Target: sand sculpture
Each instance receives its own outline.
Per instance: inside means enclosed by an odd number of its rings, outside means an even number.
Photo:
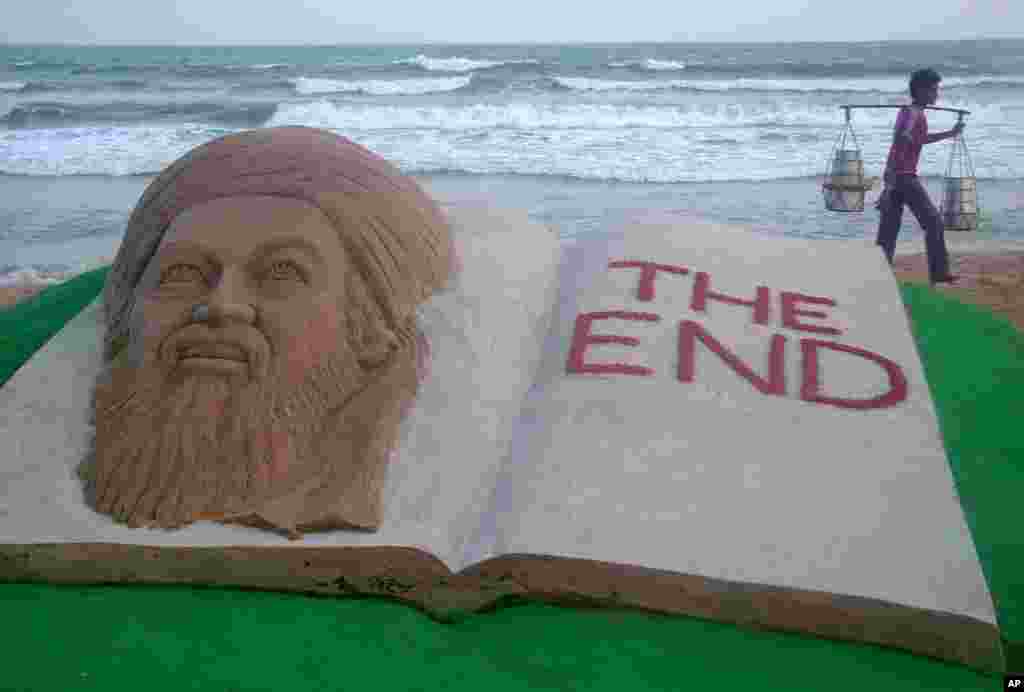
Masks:
[[[450,229],[440,209],[413,180],[383,159],[347,139],[313,128],[283,127],[232,134],[200,146],[170,165],[149,185],[132,214],[103,293],[106,326],[104,366],[92,393],[96,445],[81,469],[94,508],[132,526],[175,528],[203,519],[245,524],[289,533],[340,528],[377,529],[382,519],[381,487],[402,417],[412,403],[430,351],[416,324],[416,307],[446,283],[454,262]]]
[[[430,369],[400,430],[380,495],[384,509],[377,531],[325,531],[285,547],[276,533],[191,519],[211,517],[299,532],[322,526],[372,526],[374,488],[387,444],[346,437],[401,406],[386,396],[354,409],[362,396],[308,368],[321,357],[330,327],[348,335],[330,316],[360,254],[337,251],[325,278],[305,251],[267,255],[274,294],[247,301],[236,297],[258,292],[268,229],[283,229],[326,254],[340,234],[318,233],[316,209],[282,198],[228,196],[193,205],[176,217],[149,265],[123,284],[139,304],[123,311],[128,338],[107,330],[98,304],[83,310],[0,390],[0,438],[16,440],[0,467],[0,579],[77,583],[188,583],[401,599],[446,620],[514,597],[643,609],[895,647],[988,670],[1005,670],[996,612],[945,451],[928,384],[890,268],[875,246],[858,240],[836,244],[772,237],[717,225],[653,220],[566,246],[548,229],[498,209],[445,209],[465,266],[444,289],[416,308],[416,326],[434,346]],[[91,509],[72,471],[91,448],[91,385],[104,365],[103,336],[113,356],[97,389],[105,463],[94,470],[98,503],[130,525],[181,526],[178,530],[133,529]],[[214,259],[225,265],[224,279],[200,298],[176,301],[151,293],[148,271],[167,278],[169,293],[188,290]],[[319,372],[358,374],[352,358],[374,362],[387,352],[351,331],[355,354]],[[365,380],[384,385],[393,371],[396,391],[415,382],[408,371],[382,364]],[[201,242],[210,260],[166,253],[189,240]],[[256,384],[312,385],[290,400]],[[289,286],[301,264],[324,291]],[[245,242],[221,246],[220,228],[245,229]],[[150,358],[150,377],[132,364]],[[300,302],[289,290],[312,292]]]

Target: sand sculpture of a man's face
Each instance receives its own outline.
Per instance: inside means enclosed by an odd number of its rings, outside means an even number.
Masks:
[[[412,180],[379,157],[343,138],[311,128],[273,128],[227,136],[197,148],[165,170],[147,189],[134,212],[103,292],[107,322],[106,365],[94,389],[95,451],[86,469],[95,508],[131,526],[179,527],[201,519],[242,523],[290,532],[337,528],[377,529],[382,519],[381,492],[387,459],[396,442],[399,421],[412,400],[425,363],[425,344],[415,324],[415,307],[446,282],[452,260],[449,229],[439,209]]]

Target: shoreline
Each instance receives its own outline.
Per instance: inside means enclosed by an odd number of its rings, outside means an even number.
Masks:
[[[1013,323],[1020,332],[1024,334],[1024,243],[976,239],[950,242],[951,270],[961,278],[955,285],[942,285],[933,289],[963,302],[982,306]],[[919,251],[920,246],[903,243],[897,249],[893,270],[897,281],[929,285],[925,253]],[[0,287],[0,312],[37,294],[44,289],[57,283],[52,281],[28,282]],[[961,252],[958,248],[971,248],[971,252]]]
[[[840,214],[824,210],[817,179],[714,182],[687,184],[634,184],[578,180],[555,182],[546,179],[504,175],[456,175],[412,175],[441,206],[484,203],[525,210],[532,220],[549,226],[565,245],[648,220],[682,223],[693,220],[746,228],[759,233],[799,237],[818,242],[834,241],[873,243],[879,218],[869,198],[864,213]],[[0,310],[85,271],[110,264],[118,250],[129,215],[152,177],[87,178],[71,177],[48,179],[2,177],[0,184],[0,254],[6,274],[0,274]],[[986,223],[978,231],[945,233],[953,271],[966,279],[960,286],[937,288],[966,302],[981,303],[1006,316],[1024,331],[1024,308],[1014,308],[1024,287],[1014,285],[1024,269],[1003,257],[1024,256],[1024,194],[1013,180],[985,182],[983,209],[989,209]],[[923,234],[911,214],[906,214],[896,248],[895,274],[900,281],[926,282]],[[934,198],[940,179],[924,177]]]
[[[651,215],[683,219],[691,217],[765,233],[819,240],[862,240],[872,242],[877,233],[878,214],[870,197],[863,213],[838,213],[825,210],[817,180],[809,179],[750,182],[704,182],[691,184],[621,183],[575,180],[557,180],[506,175],[450,175],[411,175],[439,204],[484,203],[527,211],[532,220],[551,226],[565,242],[619,228]],[[16,285],[19,272],[41,274],[51,279],[97,266],[116,254],[129,216],[151,179],[146,177],[124,178],[87,178],[71,176],[49,179],[0,177],[0,285]],[[1024,249],[1024,195],[1020,181],[989,181],[978,191],[983,215],[977,232],[946,232],[947,243],[954,254]],[[911,214],[906,214],[897,245],[897,254],[923,252],[923,235]],[[940,180],[925,178],[934,202],[939,199]]]

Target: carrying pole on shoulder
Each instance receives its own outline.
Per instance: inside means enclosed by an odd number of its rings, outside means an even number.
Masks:
[[[866,192],[872,188],[876,179],[865,177],[860,147],[852,123],[852,109],[901,109],[905,105],[874,104],[845,104],[838,106],[844,111],[844,124],[827,164],[822,187],[826,210],[842,212],[863,212]],[[946,194],[943,204],[943,219],[948,229],[969,230],[976,227],[976,203],[975,180],[962,132],[955,140],[946,174]],[[971,112],[967,110],[926,105],[925,109],[956,113],[960,124]]]
[[[847,115],[847,122],[850,118],[850,109],[858,108],[859,109],[897,109],[905,107],[904,105],[894,104],[845,104],[838,107],[844,109]],[[967,110],[943,107],[929,106],[925,106],[924,110],[932,110],[957,113],[960,120],[971,112]]]

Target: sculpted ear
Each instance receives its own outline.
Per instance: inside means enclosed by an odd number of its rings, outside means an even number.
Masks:
[[[398,349],[399,339],[395,333],[378,322],[364,333],[356,355],[360,366],[366,369],[374,369],[384,364],[390,357],[393,352]]]

